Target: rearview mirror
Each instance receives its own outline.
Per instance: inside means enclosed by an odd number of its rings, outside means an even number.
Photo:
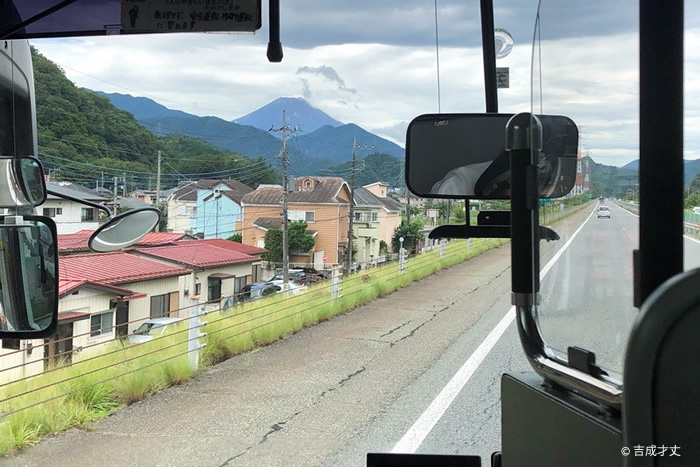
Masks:
[[[10,207],[37,206],[43,203],[46,199],[46,186],[42,166],[38,159],[31,157],[20,157],[16,158],[0,158],[0,180],[4,181],[0,185],[0,207]]]
[[[48,337],[56,330],[58,307],[58,265],[57,236],[55,223],[49,218],[35,216],[15,217],[1,217],[0,222],[15,221],[15,224],[0,223],[0,338],[22,338],[26,339]]]
[[[142,238],[154,228],[159,223],[161,216],[160,212],[157,208],[147,207],[127,211],[111,219],[93,233],[89,240],[89,246],[93,251],[100,252],[108,252],[120,250],[132,245]]]
[[[461,199],[468,198],[489,199],[510,199],[510,156],[505,150],[505,127],[512,114],[430,114],[417,117],[408,125],[406,145],[406,181],[409,190],[419,197]],[[543,146],[537,162],[539,192],[541,197],[556,198],[566,195],[575,185],[578,142],[578,130],[574,122],[567,117],[538,115],[542,125]]]

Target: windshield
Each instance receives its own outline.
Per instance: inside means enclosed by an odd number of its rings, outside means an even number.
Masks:
[[[69,249],[61,259],[61,319],[51,341],[0,351],[0,406],[31,407],[43,400],[55,401],[62,414],[75,412],[77,381],[104,389],[104,404],[91,404],[89,416],[61,424],[72,427],[142,399],[138,406],[94,424],[102,443],[89,442],[97,433],[71,433],[79,442],[40,443],[18,454],[17,464],[37,465],[49,458],[63,464],[102,459],[111,465],[365,465],[367,452],[490,454],[500,448],[500,382],[503,372],[532,372],[519,340],[512,307],[510,245],[507,240],[428,238],[437,225],[476,223],[480,212],[508,209],[509,200],[420,200],[406,191],[404,163],[407,123],[422,113],[482,113],[485,109],[480,3],[474,0],[363,2],[281,2],[283,62],[267,62],[268,17],[257,35],[177,34],[33,40],[40,158],[55,185],[80,185],[98,200],[114,200],[114,209],[124,211],[139,203],[158,205],[164,214],[159,230],[131,252],[87,255]],[[544,1],[537,18],[537,2],[495,0],[495,27],[505,29],[514,43],[497,59],[499,114],[529,113],[570,117],[579,131],[576,185],[565,198],[540,198],[540,222],[557,233],[559,240],[541,243],[538,319],[546,344],[563,357],[571,345],[595,352],[599,366],[619,379],[627,338],[638,312],[632,301],[632,252],[638,245],[638,19],[636,2]],[[173,334],[173,347],[156,348],[163,339],[117,351],[110,345],[120,336],[160,334],[166,327],[140,321],[158,316],[178,316],[191,328]],[[54,201],[37,208],[75,238],[98,226],[91,209],[70,210]],[[287,241],[289,268],[313,272],[303,277],[304,285],[287,294],[260,282],[281,279],[284,212],[290,222]],[[687,97],[687,158],[696,159],[698,97],[693,86]],[[696,5],[688,1],[688,80],[698,76]],[[689,177],[686,223],[700,226],[700,183]],[[14,397],[17,392],[47,385],[58,389],[44,397]],[[700,265],[692,247],[698,240],[687,234],[686,268]],[[52,419],[27,430],[41,434],[59,423]],[[70,368],[69,385],[55,383],[60,368]],[[17,412],[19,423],[34,419],[35,412]],[[26,381],[47,370],[49,382]],[[119,373],[89,372],[98,365]],[[15,439],[8,431],[0,423],[0,437]],[[120,307],[103,313],[116,296]],[[159,449],[138,440],[159,439]],[[106,362],[96,359],[105,342]],[[20,388],[1,385],[18,378]],[[282,187],[287,173],[286,208]]]

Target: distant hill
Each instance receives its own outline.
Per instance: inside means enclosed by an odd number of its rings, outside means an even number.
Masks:
[[[199,179],[199,174],[236,178],[252,187],[262,183],[276,183],[280,178],[274,169],[260,160],[252,161],[238,153],[234,153],[193,138],[177,135],[158,138],[138,123],[132,114],[114,106],[108,98],[91,91],[77,87],[67,78],[59,67],[32,48],[36,96],[36,109],[40,157],[45,169],[50,171],[53,179],[80,183],[93,187],[101,185],[111,190],[116,178],[121,178],[128,189],[145,188],[155,184],[158,153],[162,154],[164,165],[161,180],[163,188],[176,186],[179,181],[186,178]]]
[[[378,153],[374,153],[360,159],[356,162],[355,181],[355,186],[361,186],[380,181],[387,183],[392,187],[398,187],[403,185],[403,160],[387,154]],[[352,173],[352,162],[348,161],[341,164],[335,165],[319,170],[315,175],[324,176],[339,176],[349,180]]]
[[[387,154],[404,160],[404,149],[392,142],[371,133],[352,123],[338,127],[324,126],[314,132],[296,137],[298,149],[305,155],[312,157],[317,157],[322,154],[326,157],[338,163],[351,159],[354,138],[359,147],[371,146],[371,150],[361,149],[360,155],[375,152]]]
[[[694,160],[684,160],[684,184],[688,186],[694,177],[700,170],[700,159],[696,159]],[[621,169],[628,169],[637,172],[639,171],[639,158],[621,167]]]
[[[138,98],[117,94],[107,95],[116,106],[134,114],[139,122],[154,134],[160,136],[175,133],[202,139],[213,145],[253,158],[261,157],[273,164],[281,151],[280,132],[269,132],[270,126],[281,127],[282,108],[286,110],[287,124],[300,126],[302,131],[290,136],[287,147],[290,163],[290,173],[296,175],[310,174],[324,168],[350,160],[352,156],[353,137],[360,147],[371,146],[370,150],[362,149],[358,152],[360,157],[370,152],[379,152],[403,159],[404,149],[392,142],[367,131],[354,124],[342,124],[300,98],[280,98],[235,122],[230,122],[217,117],[201,117],[170,109],[146,98]]]
[[[269,130],[272,126],[276,127],[280,127],[282,123],[282,111],[284,110],[286,114],[286,122],[292,126],[299,126],[303,132],[309,133],[327,125],[334,127],[342,126],[344,124],[334,119],[319,109],[315,108],[302,98],[281,97],[271,102],[249,114],[234,120],[235,123],[252,126],[265,131]],[[275,133],[276,136],[281,137],[280,133]]]
[[[142,97],[135,97],[127,94],[111,93],[106,93],[99,91],[93,91],[100,95],[107,97],[114,106],[131,113],[138,120],[167,117],[190,118],[198,116],[181,111],[170,109],[148,98]]]

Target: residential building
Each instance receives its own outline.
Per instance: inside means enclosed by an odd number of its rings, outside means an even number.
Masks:
[[[366,263],[372,261],[379,256],[380,248],[380,213],[384,206],[380,199],[367,189],[363,187],[356,187],[354,191],[353,226],[353,244],[355,248],[355,252],[353,258],[353,263]]]
[[[180,232],[190,234],[194,232],[197,214],[197,182],[190,182],[190,183],[180,187],[171,192],[166,200],[167,204],[167,230],[170,232]]]
[[[302,256],[306,263],[311,263],[319,269],[326,265],[342,263],[346,258],[348,243],[348,219],[351,196],[349,185],[340,177],[319,177],[305,176],[293,179],[290,184],[291,189],[288,195],[288,219],[293,220],[304,220],[308,225],[309,230],[316,232],[314,249]],[[282,188],[278,186],[262,186],[242,197],[243,219],[239,224],[244,244],[263,247],[266,228],[271,225],[264,219],[281,219],[282,211]]]
[[[162,247],[138,248],[131,252],[140,256],[151,258],[180,267],[186,268],[190,271],[190,275],[184,278],[180,288],[188,304],[208,303],[216,307],[232,305],[236,294],[246,285],[261,280],[260,274],[262,260],[258,257],[235,251],[230,247],[221,247],[204,241],[192,240]]]
[[[389,190],[389,185],[382,182],[374,182],[376,183],[366,185],[362,187],[376,196],[383,205],[379,215],[379,225],[380,231],[379,235],[380,241],[384,241],[390,249],[394,233],[401,223],[401,218],[404,207],[401,203],[393,199],[388,196]]]
[[[242,220],[242,208],[241,199],[253,189],[235,180],[199,180],[197,184],[196,216],[193,230],[194,234],[204,239],[221,238],[225,239],[236,233],[235,228],[236,222]]]
[[[150,317],[167,315],[178,316],[180,305],[179,277],[190,273],[186,269],[122,252],[91,255],[78,255],[62,257],[59,263],[59,310],[57,332],[49,339],[9,343],[25,350],[19,353],[0,355],[1,366],[11,365],[22,356],[28,364],[9,376],[14,379],[42,372],[44,368],[63,362],[79,361],[93,355],[105,344],[120,336],[125,336]]]
[[[37,212],[44,216],[50,217],[56,222],[58,234],[68,234],[87,229],[96,230],[99,225],[99,218],[98,209],[48,193],[46,202],[37,208]],[[107,199],[90,189],[80,185],[64,182],[47,181],[47,189],[56,193],[95,203],[104,203]]]

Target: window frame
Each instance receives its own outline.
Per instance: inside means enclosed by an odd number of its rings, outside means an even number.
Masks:
[[[90,319],[90,338],[99,338],[115,334],[114,333],[114,311],[107,311],[107,312],[91,314]],[[108,317],[109,325],[105,325],[104,319]],[[96,325],[94,320],[97,318],[100,322]],[[96,326],[100,326],[97,329]]]

